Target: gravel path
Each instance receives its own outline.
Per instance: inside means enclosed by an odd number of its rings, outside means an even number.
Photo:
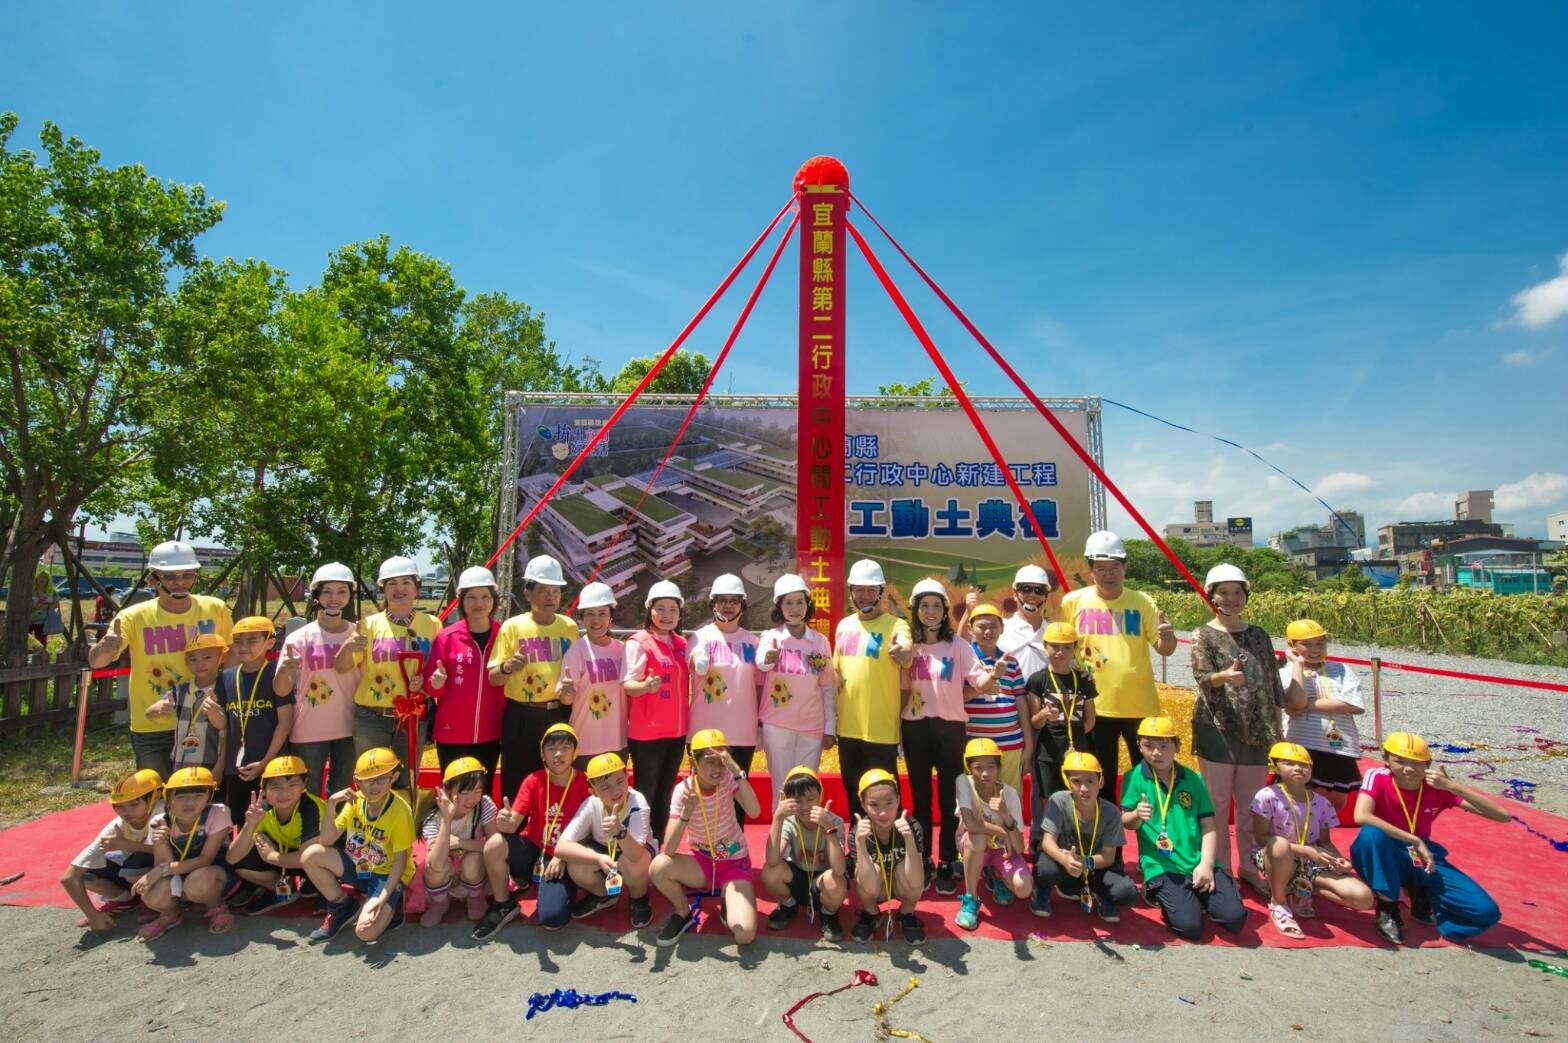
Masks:
[[[1514,687],[1384,669],[1381,674],[1383,730],[1414,730],[1436,747],[1476,747],[1470,751],[1437,749],[1437,759],[1448,765],[1450,775],[1497,793],[1508,791],[1510,779],[1536,784],[1522,789],[1541,808],[1559,814],[1568,813],[1568,693]],[[1376,657],[1416,666],[1568,684],[1568,670],[1496,660],[1334,642],[1329,654],[1364,659]],[[1167,682],[1176,685],[1193,687],[1188,649],[1184,646],[1169,658]],[[1364,746],[1375,749],[1372,724],[1370,669],[1357,667],[1369,702],[1360,730]],[[1283,642],[1276,639],[1275,647],[1283,650]]]

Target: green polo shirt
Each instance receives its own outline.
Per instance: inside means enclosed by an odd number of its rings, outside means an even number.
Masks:
[[[1174,791],[1158,783],[1146,762],[1131,769],[1122,777],[1122,810],[1133,811],[1145,798],[1154,809],[1151,819],[1137,825],[1140,867],[1145,882],[1162,873],[1188,875],[1196,868],[1201,854],[1201,820],[1215,815],[1209,793],[1200,775],[1179,765],[1174,766]],[[1167,855],[1159,850],[1156,840],[1163,828],[1172,845],[1172,851]],[[1162,795],[1169,801],[1163,826],[1161,814]]]

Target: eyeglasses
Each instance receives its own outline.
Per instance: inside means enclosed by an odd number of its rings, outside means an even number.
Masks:
[[[1027,594],[1044,595],[1049,593],[1049,588],[1043,585],[1031,584],[1014,584],[1014,591],[1019,594]]]

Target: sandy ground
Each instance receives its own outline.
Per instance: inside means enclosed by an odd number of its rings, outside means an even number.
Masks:
[[[588,1040],[793,1040],[779,1016],[804,994],[846,984],[861,967],[881,981],[814,1002],[797,1015],[797,1026],[817,1043],[876,1039],[872,1005],[897,993],[913,975],[921,985],[891,1010],[891,1026],[918,1031],[933,1041],[1049,1038],[1110,1032],[1208,1039],[1473,1040],[1479,1038],[1563,1038],[1568,1031],[1568,981],[1530,968],[1521,954],[1453,948],[1405,951],[1225,949],[1187,945],[1146,947],[985,939],[937,941],[915,951],[903,944],[843,947],[766,937],[742,955],[713,935],[689,935],[675,951],[654,948],[651,931],[618,936],[575,924],[552,936],[516,922],[489,945],[477,946],[455,922],[430,931],[411,924],[372,948],[346,933],[320,949],[300,941],[311,920],[241,919],[230,934],[214,939],[187,923],[146,948],[129,940],[129,926],[108,940],[82,939],[72,910],[0,907],[0,1039],[175,1039],[214,1034],[282,1040],[327,1034],[337,1038],[399,1038],[422,1032]],[[640,1002],[544,1013],[526,1022],[529,993],[555,988],[634,993]]]

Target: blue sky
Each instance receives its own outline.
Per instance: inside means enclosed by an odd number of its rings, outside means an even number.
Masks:
[[[1043,394],[1101,394],[1250,445],[1369,522],[1449,515],[1455,490],[1497,488],[1499,518],[1541,535],[1547,512],[1568,509],[1568,438],[1561,411],[1568,345],[1568,78],[1562,58],[1568,10],[1557,4],[1513,4],[1503,16],[1468,5],[1115,6],[1113,13],[1016,5],[662,5],[566,13],[540,5],[453,9],[387,3],[359,14],[299,6],[167,8],[35,4],[13,14],[0,50],[0,103],[23,117],[16,145],[32,144],[44,118],[102,149],[108,163],[142,162],[157,176],[198,183],[229,204],[225,222],[201,241],[208,254],[265,257],[303,286],[317,278],[330,249],[381,233],[447,260],[469,290],[502,290],[545,311],[550,334],[567,355],[619,362],[661,350],[787,195],[794,168],[819,151],[843,158],[859,193]],[[1107,467],[1156,525],[1189,517],[1192,498],[1212,498],[1220,514],[1253,514],[1260,533],[1322,517],[1322,508],[1246,456],[1112,409],[1106,416]],[[934,372],[862,264],[850,270],[850,386],[856,393]],[[718,383],[737,392],[790,390],[793,380],[792,278],[775,279]],[[1012,390],[912,276],[893,270],[972,392]],[[735,292],[690,344],[713,354],[744,294]]]

